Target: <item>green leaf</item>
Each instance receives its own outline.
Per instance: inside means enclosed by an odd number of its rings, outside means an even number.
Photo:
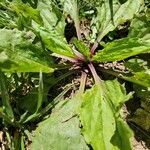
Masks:
[[[123,84],[122,86],[117,80],[113,80],[109,81],[110,80],[106,81],[104,86],[105,92],[106,93],[105,96],[107,100],[111,101],[115,110],[115,117],[116,129],[114,135],[112,137],[110,142],[112,143],[115,150],[131,150],[130,138],[134,135],[133,134],[131,130],[128,126],[123,120],[120,116],[119,114],[120,110],[125,102],[129,100],[132,96],[132,93],[126,94],[126,90]],[[123,142],[124,141],[126,142]]]
[[[46,48],[55,53],[60,55],[70,57],[74,57],[73,51],[72,51],[71,47],[67,43],[64,37],[60,35],[58,35],[54,33],[46,31],[42,29],[38,29],[43,42],[44,43]]]
[[[124,103],[129,100],[132,96],[132,93],[127,94],[129,95],[126,94],[126,90],[123,84],[122,86],[117,80],[107,80],[109,81],[105,81],[105,92],[108,100],[109,98],[110,102],[111,100],[113,104],[115,109],[119,111]]]
[[[135,84],[140,85],[146,87],[150,87],[150,81],[149,83],[150,79],[150,75],[149,71],[145,72],[146,71],[142,72],[144,71],[140,72],[136,72],[132,73],[131,72],[127,73],[121,73],[121,72],[104,69],[101,68],[102,71],[115,76],[124,80],[135,83]]]
[[[135,55],[146,52],[150,52],[150,44],[149,40],[150,38],[147,39],[143,38],[123,38],[125,39],[116,40],[105,45],[104,49],[97,52],[95,56],[93,58],[94,61],[100,62],[104,62],[119,61]]]
[[[71,57],[74,57],[74,55],[66,40],[64,36],[65,24],[65,19],[63,15],[62,10],[58,7],[58,3],[56,6],[52,1],[48,1],[44,0],[38,2],[37,7],[36,9],[32,8],[27,2],[26,4],[19,2],[20,3],[16,2],[16,1],[11,4],[13,6],[12,7],[18,15],[19,16],[30,19],[32,24],[32,25],[28,27],[32,28],[31,27],[35,30],[34,31],[38,33],[41,37],[42,42],[46,45],[44,46],[51,51],[60,55]]]
[[[133,135],[132,131],[131,130],[124,121],[120,118],[118,118],[116,122],[116,131],[111,140],[111,142],[114,146],[114,149],[117,150],[132,150],[131,146],[130,139]]]
[[[124,63],[125,67],[127,67],[130,71],[134,73],[135,72],[145,71],[148,70],[148,61],[137,58],[132,58],[134,59],[129,59],[128,61]]]
[[[13,141],[12,148],[10,149],[17,149],[24,150],[24,145],[23,141],[24,143],[23,138],[24,138],[22,134],[23,133],[19,133],[16,129],[14,137],[12,141]]]
[[[87,143],[91,145],[95,150],[101,149],[102,150],[118,149],[119,150],[122,145],[120,147],[120,143],[123,143],[126,141],[129,141],[129,137],[132,135],[123,137],[124,135],[123,136],[124,131],[128,131],[129,129],[125,124],[123,129],[121,126],[119,121],[121,120],[119,113],[121,107],[124,102],[130,98],[130,95],[126,95],[126,94],[123,87],[120,86],[118,81],[116,80],[113,81],[108,81],[105,85],[105,82],[100,85],[94,85],[91,89],[86,91],[83,97],[82,105],[81,106],[80,110],[80,114],[79,114],[82,125],[83,126],[82,131],[83,134]],[[121,137],[120,139],[121,141],[117,143],[113,143],[112,140],[115,140],[114,136],[118,138],[120,135]],[[131,149],[130,143],[127,143],[127,150]],[[109,89],[114,89],[112,90]]]
[[[136,95],[136,96],[140,98],[140,108],[138,108],[134,114],[130,119],[130,121],[134,122],[135,123],[139,126],[143,128],[145,130],[149,131],[150,129],[150,109],[149,111],[150,105],[150,87],[145,87],[134,84],[133,87],[135,91]]]
[[[33,99],[33,96],[31,100],[31,97],[32,95],[29,96],[27,100],[26,98],[27,102],[29,102],[31,103],[31,106],[27,105],[29,103],[24,104],[25,108],[27,108],[27,110],[22,116],[20,120],[21,123],[26,123],[30,121],[32,121],[42,116],[48,112],[50,110],[55,107],[56,104],[63,99],[63,97],[66,93],[66,91],[67,93],[69,89],[70,91],[71,86],[67,87],[55,98],[47,104],[45,108],[42,109],[38,112],[33,112],[37,110],[35,109],[37,108],[33,107],[33,104],[37,103],[34,101],[37,99]],[[28,114],[28,110],[30,114],[31,112],[31,115]],[[34,103],[32,102],[33,100],[34,102]],[[33,109],[32,111],[30,110]],[[35,96],[37,96],[36,94]]]
[[[0,3],[0,28],[5,28],[3,27],[7,28],[5,27],[10,28],[12,28],[16,26],[15,20],[17,16],[12,12],[10,7],[8,7],[10,6],[4,3]]]
[[[59,150],[57,149],[66,150],[66,149],[77,150],[75,149],[85,150],[89,149],[84,140],[80,132],[79,124],[80,126],[80,124],[75,112],[78,105],[78,104],[75,98],[74,100],[68,100],[62,101],[56,105],[52,112],[51,116],[47,119],[39,124],[35,131],[34,136],[32,139],[31,149],[36,150],[40,150],[42,149],[47,150],[51,149],[52,150]]]
[[[141,85],[145,87],[150,87],[150,71],[146,72],[142,72],[144,71],[140,72],[136,72],[132,75],[128,74],[127,76],[126,74],[120,75],[122,78],[128,81]]]
[[[21,150],[25,150],[25,138],[22,134],[21,138],[21,142],[20,144],[21,146]]]
[[[85,138],[86,142],[92,146],[94,150],[102,149],[100,150],[110,149],[112,148],[112,144],[110,142],[111,138],[113,135],[115,131],[115,120],[113,116],[113,113],[107,101],[105,100],[104,99],[102,91],[100,86],[98,85],[96,85],[86,92],[83,98],[83,101],[81,106],[80,115],[81,122],[83,127],[82,132]]]
[[[148,63],[149,65],[149,61],[147,60],[145,60],[137,58],[132,58],[134,59],[129,59],[128,61],[124,63],[126,67],[130,70],[132,74],[125,75],[125,74],[123,75],[125,79],[129,79],[128,80],[133,82],[138,83],[143,86],[148,87],[150,87],[150,69]]]
[[[47,0],[41,0],[39,1],[38,2],[37,9],[40,13],[40,15],[43,21],[43,27],[46,29],[50,32],[54,32],[62,36],[64,36],[65,20],[64,16],[63,16],[61,8],[59,8],[59,4],[54,4],[53,1]]]
[[[134,84],[133,87],[137,97],[141,98],[143,100],[149,100],[150,102],[150,87],[145,87]]]
[[[79,52],[81,52],[84,56],[84,58],[85,56],[88,61],[90,58],[90,51],[88,47],[86,46],[88,45],[84,45],[86,44],[82,41],[77,39],[78,38],[73,38],[73,43]]]
[[[99,41],[109,32],[114,30],[117,26],[126,22],[127,21],[132,19],[134,15],[134,14],[138,13],[140,8],[143,3],[143,0],[127,0],[125,3],[121,4],[120,3],[118,0],[106,0],[102,2],[101,3],[97,9],[97,13],[98,11],[96,18],[93,18],[92,24],[94,28],[92,29],[97,28],[97,33],[101,32],[100,33],[98,38],[98,42]]]
[[[149,23],[148,19],[145,14],[140,14],[142,15],[139,15],[135,17],[134,18],[131,23],[129,32],[128,36],[131,38],[132,37],[137,37],[141,38],[148,34],[149,32],[150,34],[150,21]]]
[[[54,65],[50,56],[48,56],[46,52],[43,51],[41,46],[34,44],[32,44],[33,39],[30,36],[31,33],[27,32],[22,32],[17,30],[13,30],[1,29],[0,32],[1,35],[0,40],[0,69],[1,67],[2,71],[16,72],[41,72],[39,71],[46,72],[53,72],[54,70]]]
[[[44,93],[42,92],[44,92],[43,81],[43,77],[42,72],[40,72],[39,77],[39,84],[38,93],[37,106],[36,112],[38,112],[41,107],[42,106]]]
[[[21,110],[23,111],[27,111],[30,115],[31,114],[35,113],[37,108],[34,106],[37,106],[37,104],[39,96],[39,92],[43,92],[40,94],[44,95],[42,97],[42,99],[43,97],[42,102],[46,102],[51,101],[53,100],[49,100],[47,96],[50,89],[59,82],[64,79],[68,77],[73,73],[76,71],[72,70],[74,71],[70,71],[56,78],[56,77],[52,75],[54,74],[43,74],[43,81],[38,81],[40,82],[39,86],[36,86],[32,88],[28,94],[23,97],[19,99],[18,104],[19,105]],[[61,99],[60,97],[63,97],[63,95],[69,90],[67,87],[66,91],[64,88],[63,93],[60,93],[61,96],[59,96],[59,98],[56,99]],[[47,111],[53,106],[50,102],[50,105],[47,105],[45,109],[43,110]],[[40,87],[41,82],[43,82],[43,86],[43,90],[38,90],[41,89],[42,89],[42,87]],[[54,100],[56,101],[58,100]],[[31,105],[28,105],[29,104]]]
[[[81,38],[80,29],[79,13],[79,11],[78,0],[65,0],[64,3],[64,12],[71,16],[71,17],[73,20],[75,24],[77,34],[78,38]]]
[[[3,109],[3,111],[8,119],[9,122],[13,122],[14,120],[14,116],[12,108],[10,102],[10,100],[7,87],[7,83],[6,78],[3,72],[2,73],[0,69],[0,87],[2,99]]]
[[[19,15],[17,16],[22,16],[26,18],[27,18],[29,19],[27,20],[32,19],[36,22],[42,25],[42,20],[40,14],[40,12],[36,9],[32,8],[27,2],[26,4],[20,1],[15,1],[11,3],[10,6],[12,9],[13,10]]]
[[[70,15],[72,19],[76,22],[77,21],[79,21],[78,18],[79,20],[78,15],[79,11],[78,4],[77,0],[65,0],[64,3],[64,12]]]
[[[51,1],[47,1],[43,0],[45,1],[39,1],[37,8],[40,12],[40,14],[42,18],[44,24],[42,26],[34,22],[33,21],[32,26],[36,32],[40,35],[42,41],[47,49],[59,55],[70,57],[74,57],[73,51],[72,50],[66,40],[64,36],[65,24],[65,18],[62,13],[62,11],[58,6],[58,4],[54,5],[55,4]]]

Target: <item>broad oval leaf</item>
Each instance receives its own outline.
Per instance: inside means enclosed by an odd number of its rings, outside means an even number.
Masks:
[[[86,92],[83,98],[83,100],[80,111],[80,119],[83,127],[82,132],[85,138],[86,142],[92,146],[94,150],[99,150],[99,149],[103,150],[107,149],[111,149],[113,145],[110,142],[111,138],[113,135],[115,131],[115,120],[113,116],[113,112],[110,107],[108,103],[104,98],[103,96],[103,92],[100,86],[98,85],[96,85]]]
[[[44,43],[46,48],[55,53],[63,56],[71,57],[71,58],[75,57],[75,56],[71,48],[67,43],[64,37],[60,35],[55,34],[57,33],[52,33],[51,31],[51,33],[45,30],[44,32],[44,30],[39,28],[38,30],[43,42]]]
[[[123,38],[125,39],[116,40],[107,44],[106,45],[103,50],[98,51],[94,57],[93,58],[94,61],[100,62],[104,62],[119,61],[135,55],[145,52],[150,52],[150,46],[149,37],[148,39],[140,38],[142,39],[136,38]]]
[[[86,91],[83,97],[83,99],[79,113],[80,118],[83,128],[82,127],[82,132],[85,138],[86,142],[92,146],[94,150],[109,150],[114,149],[118,150],[122,149],[124,145],[122,143],[126,142],[127,146],[124,149],[126,148],[126,150],[131,150],[130,139],[132,135],[132,133],[128,127],[122,120],[119,114],[120,109],[123,103],[130,98],[130,95],[126,95],[125,91],[123,90],[122,92],[123,87],[121,87],[121,86],[117,80],[113,80],[115,81],[110,81],[106,83],[105,82],[101,83],[102,85],[96,84],[98,85],[94,85],[91,89]],[[113,91],[109,90],[114,87]],[[115,140],[119,138],[119,142]],[[127,132],[125,137],[124,132]],[[119,92],[116,96],[115,92],[116,93]],[[119,96],[119,101],[118,99]]]
[[[35,131],[33,139],[32,137],[33,142],[31,145],[31,149],[34,150],[40,150],[42,149],[47,150],[51,149],[52,150],[57,150],[59,149],[64,150],[68,149],[69,150],[77,150],[75,149],[83,150],[87,150],[89,149],[85,142],[83,137],[80,132],[79,124],[79,120],[75,112],[76,104],[77,106],[76,100],[64,100],[66,101],[62,101],[55,106],[57,107],[54,108],[52,113],[50,117],[44,121],[40,123],[36,130]]]

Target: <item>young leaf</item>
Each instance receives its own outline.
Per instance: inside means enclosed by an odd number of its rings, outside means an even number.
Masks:
[[[47,119],[39,124],[35,131],[34,136],[32,139],[31,149],[41,150],[42,149],[49,149],[56,150],[60,149],[62,150],[71,149],[76,150],[74,149],[87,150],[89,149],[85,142],[83,137],[80,132],[78,116],[77,118],[75,111],[78,106],[76,99],[73,100],[67,100],[59,102],[55,107],[52,112],[51,116]],[[44,144],[43,142],[44,140]]]
[[[95,24],[97,25],[97,29],[98,33],[100,32],[99,36],[97,41],[99,42],[108,32],[112,31],[119,25],[124,23],[129,20],[133,18],[134,14],[138,13],[138,12],[140,8],[143,3],[143,0],[127,0],[125,3],[121,4],[120,4],[119,0],[104,0],[99,6],[98,8],[97,6],[97,11],[98,13],[96,18],[93,18],[93,25]]]
[[[0,40],[0,66],[2,70],[3,71],[16,72],[40,72],[38,71],[47,72],[53,72],[54,70],[54,65],[52,61],[51,57],[48,56],[46,52],[42,51],[42,47],[39,46],[31,43],[32,39],[28,39],[29,37],[28,33],[15,30],[1,29],[0,32],[1,35]]]
[[[78,38],[73,38],[73,43],[79,52],[81,52],[84,56],[84,58],[85,56],[88,61],[90,58],[90,51],[88,47],[83,43],[85,42],[81,42],[83,41],[76,39]]]
[[[129,129],[125,124],[123,129],[119,123],[120,118],[119,111],[123,103],[131,97],[126,95],[125,91],[122,91],[123,87],[122,88],[116,80],[114,81],[108,81],[106,84],[105,81],[102,85],[98,85],[98,84],[93,86],[92,89],[86,91],[83,97],[83,101],[80,110],[79,114],[83,128],[82,131],[83,134],[87,143],[91,145],[94,149],[99,149],[103,150],[110,149],[118,149],[124,145],[120,145],[120,143],[125,143],[121,140],[129,141],[129,137],[131,137],[130,133],[129,136],[125,136],[121,134],[125,131],[129,131]],[[120,137],[121,142],[115,143],[111,141],[114,140],[114,136]],[[127,149],[125,150],[129,150],[131,149],[130,142],[128,142]],[[116,88],[112,90],[111,92],[111,88]],[[119,90],[119,92],[116,96],[115,92],[116,94]],[[119,96],[119,101],[118,99]]]
[[[116,40],[107,44],[106,45],[103,50],[98,51],[94,57],[93,58],[94,61],[101,62],[106,62],[117,61],[122,60],[135,55],[145,52],[150,52],[150,46],[149,37],[148,39],[142,38],[122,38],[124,39]]]

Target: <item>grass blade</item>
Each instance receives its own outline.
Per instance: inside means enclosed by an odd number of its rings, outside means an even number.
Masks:
[[[40,70],[39,77],[39,82],[38,95],[38,99],[36,113],[37,113],[40,108],[42,104],[43,98],[43,90],[44,92],[43,88],[44,90],[43,83],[43,76],[41,71]]]
[[[51,102],[44,108],[38,113],[34,113],[34,114],[29,116],[26,120],[23,121],[23,123],[28,123],[26,122],[33,121],[35,119],[40,117],[45,114],[55,106],[59,101],[63,99],[63,97],[66,93],[67,91],[68,93],[68,89],[69,91],[72,86],[69,86],[67,87],[54,99],[53,100],[52,102]]]
[[[0,71],[0,84],[1,94],[2,98],[3,108],[4,111],[3,111],[10,120],[12,123],[14,119],[14,116],[12,108],[10,102],[8,91],[7,92],[6,78],[3,72]]]

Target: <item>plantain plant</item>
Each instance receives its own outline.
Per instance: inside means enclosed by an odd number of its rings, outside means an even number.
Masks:
[[[150,25],[149,10],[147,3],[142,0],[49,0],[37,0],[33,1],[27,0],[14,0],[10,1],[2,0],[0,3],[0,78],[1,108],[1,127],[4,131],[7,143],[4,147],[12,149],[26,149],[39,150],[43,149],[66,150],[78,149],[111,150],[128,150],[132,149],[131,140],[133,133],[123,118],[122,113],[122,108],[127,100],[133,97],[133,92],[138,93],[137,90],[129,90],[127,85],[131,82],[131,85],[140,89],[149,89],[150,85],[150,73],[148,56],[150,51]],[[74,83],[68,83],[73,78],[80,78],[80,84],[73,94],[64,97],[67,91],[75,87]],[[59,95],[60,86],[65,87]],[[52,96],[53,101],[47,96],[50,92]],[[27,88],[24,93],[20,90]]]

